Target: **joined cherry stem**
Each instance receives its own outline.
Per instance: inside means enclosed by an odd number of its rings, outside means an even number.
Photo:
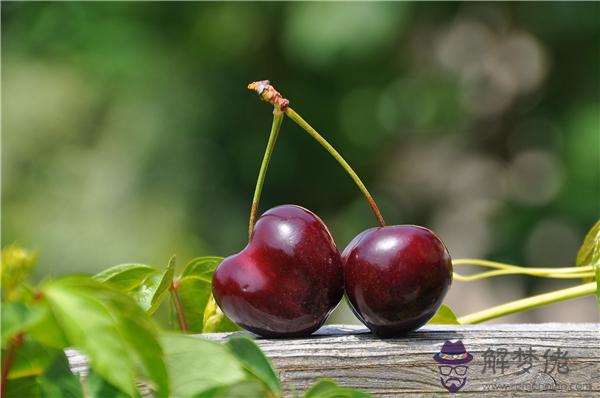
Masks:
[[[305,130],[314,139],[326,149],[350,176],[364,196],[372,210],[376,218],[378,223],[381,227],[385,227],[385,222],[381,213],[374,199],[365,186],[357,174],[333,146],[298,114],[289,105],[289,101],[282,96],[267,80],[250,83],[248,89],[256,91],[262,100],[271,104],[274,106],[274,116],[273,125],[259,174],[251,210],[249,230],[249,239],[251,239],[263,182],[281,122],[277,120],[278,114],[283,113]]]

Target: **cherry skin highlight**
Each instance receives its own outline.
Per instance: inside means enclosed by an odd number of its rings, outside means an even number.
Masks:
[[[452,265],[449,253],[442,241],[432,232],[426,228],[410,225],[397,225],[369,229],[356,236],[342,253],[342,261],[344,269],[346,293],[355,314],[373,333],[380,337],[390,337],[402,335],[419,328],[431,319],[441,304],[452,280]]]
[[[239,253],[225,258],[214,273],[212,284],[213,294],[222,311],[238,325],[261,336],[279,338],[305,336],[317,330],[343,297],[343,273],[340,254],[327,227],[315,214],[304,208],[293,205],[283,205],[268,210],[257,221],[250,243]]]

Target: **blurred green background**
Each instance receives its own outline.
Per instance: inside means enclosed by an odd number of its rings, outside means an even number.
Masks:
[[[412,223],[430,227],[446,241],[453,257],[476,257],[541,266],[571,266],[581,240],[600,214],[600,3],[502,4],[452,3],[2,3],[2,245],[15,242],[41,251],[38,278],[69,272],[94,272],[118,263],[139,261],[160,266],[175,252],[182,263],[197,255],[230,255],[245,246],[250,201],[271,122],[271,109],[245,87],[252,80],[270,79],[301,115],[326,136],[356,169],[378,201],[389,224]],[[340,248],[376,221],[354,185],[329,155],[288,119],[284,123],[265,186],[261,210],[283,203],[296,203],[315,211],[327,222]],[[448,300],[460,314],[565,284],[514,277],[467,284],[455,283]],[[597,316],[591,297],[504,319],[509,320],[594,320]],[[354,321],[343,306],[332,321]]]

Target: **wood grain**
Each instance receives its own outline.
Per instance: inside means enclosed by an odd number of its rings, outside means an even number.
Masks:
[[[446,340],[461,340],[474,359],[469,364],[466,384],[455,396],[558,396],[588,397],[600,395],[600,324],[594,323],[578,324],[549,323],[545,324],[465,325],[429,325],[402,338],[380,340],[363,327],[339,325],[324,327],[309,338],[279,340],[256,338],[257,343],[271,360],[279,373],[288,396],[303,392],[319,378],[331,378],[341,385],[357,388],[370,393],[377,397],[420,396],[434,396],[448,392],[441,385],[437,363],[432,359]],[[537,357],[528,373],[519,365],[515,353],[520,348],[525,351],[531,347]],[[84,359],[79,353],[69,351],[71,365],[85,370]],[[197,336],[223,342],[233,334],[206,334]],[[496,353],[496,370],[495,375],[484,358],[486,351],[489,359],[491,351]],[[567,355],[561,359],[560,373],[554,359],[558,349]],[[505,362],[499,361],[498,349],[506,349]],[[503,362],[505,367],[502,374],[500,367]],[[252,335],[244,331],[236,334]]]

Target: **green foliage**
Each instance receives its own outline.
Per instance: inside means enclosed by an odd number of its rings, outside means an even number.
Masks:
[[[133,299],[138,303],[143,310],[150,314],[154,313],[157,310],[169,287],[168,283],[171,281],[170,276],[172,277],[172,273],[168,269],[161,271],[156,270],[151,273],[134,289],[128,292]]]
[[[45,362],[42,368],[35,368],[36,372],[29,375],[17,375],[13,377],[9,376],[7,387],[7,397],[32,398],[84,398],[82,386],[79,378],[72,373],[69,367],[68,361],[63,351],[56,350],[53,354],[52,360],[46,360],[43,354],[29,357],[40,366],[40,358],[44,357]],[[25,344],[18,351],[25,350]],[[15,367],[18,363],[14,362],[11,369]],[[30,350],[28,355],[33,354]]]
[[[94,276],[68,276],[49,280],[36,287],[28,285],[24,279],[16,278],[29,293],[2,297],[2,366],[10,369],[4,381],[6,397],[24,398],[122,398],[140,396],[136,383],[142,382],[151,388],[154,396],[174,398],[279,398],[284,395],[275,370],[256,344],[248,337],[232,337],[225,345],[201,338],[171,333],[160,333],[150,315],[159,304],[168,290],[175,290],[180,294],[190,326],[199,330],[232,330],[237,328],[218,308],[210,292],[212,274],[222,259],[218,257],[199,257],[188,263],[179,279],[174,278],[175,267],[174,256],[163,271],[141,264],[126,264],[113,267]],[[83,378],[71,371],[64,351],[64,347],[74,347],[86,355],[90,365],[89,374]],[[365,397],[354,390],[338,387],[328,382],[313,390],[311,397]],[[12,246],[22,258],[29,258],[28,252]],[[149,294],[138,294],[145,289]]]
[[[174,274],[175,260],[174,255],[169,261],[167,268],[162,271],[147,265],[141,264],[126,264],[114,266],[95,275],[94,278],[102,282],[107,283],[120,290],[129,293],[142,308],[145,311],[151,314],[155,312],[172,283]]]
[[[176,398],[183,398],[192,397],[208,389],[234,384],[245,379],[245,375],[241,365],[224,345],[184,335],[168,335],[161,336],[161,342],[165,350],[165,356],[169,369],[169,374],[172,384],[171,397]]]
[[[597,285],[596,295],[597,297],[598,307],[600,310],[600,230],[600,220],[598,220],[592,228],[588,232],[576,256],[576,266],[593,266],[595,271],[595,278]],[[583,280],[590,283],[594,278],[591,278]]]
[[[232,385],[217,387],[205,391],[195,396],[194,398],[265,398],[265,391],[263,385],[259,382],[255,380],[246,380]]]
[[[600,220],[598,220],[592,228],[588,232],[576,256],[576,266],[586,266],[593,265],[596,269],[600,268]]]
[[[434,316],[431,320],[429,320],[428,324],[459,324],[457,317],[453,310],[446,304],[442,304]]]
[[[204,315],[211,296],[211,283],[194,276],[188,276],[179,280],[177,291],[187,322],[189,331],[194,332],[203,332],[204,328]],[[220,319],[216,319],[215,322],[220,322]],[[173,315],[175,320],[175,311]]]
[[[48,309],[38,321],[28,329],[22,329],[25,331],[35,339],[45,345],[58,349],[62,349],[68,346],[67,338],[54,313],[53,313]],[[48,307],[48,304],[45,300],[35,305]]]
[[[101,282],[109,283],[120,290],[126,291],[130,291],[140,286],[152,273],[156,272],[154,268],[143,264],[123,264],[111,267],[95,275],[94,278]]]
[[[240,361],[244,369],[250,376],[263,383],[274,395],[281,395],[282,391],[280,382],[269,361],[252,340],[246,337],[232,337],[226,344],[233,353]]]
[[[87,396],[90,398],[101,398],[105,397],[116,398],[126,398],[130,397],[129,395],[110,384],[95,371],[92,369],[89,374],[85,381],[87,389]]]
[[[6,398],[20,398],[27,397],[36,398],[40,397],[41,392],[39,384],[36,377],[32,376],[33,377],[26,377],[8,380],[5,394]]]
[[[70,345],[80,348],[89,358],[91,366],[105,379],[130,395],[134,395],[136,388],[135,382],[138,377],[147,378],[154,383],[159,396],[167,396],[168,388],[167,372],[162,356],[162,350],[156,338],[156,328],[154,324],[132,299],[113,288],[87,277],[64,277],[45,283],[42,288],[51,309],[67,338]]]
[[[372,395],[351,388],[341,387],[331,380],[324,379],[319,381],[308,390],[304,396],[304,398],[368,398]]]
[[[223,257],[211,256],[193,258],[185,267],[178,281],[177,289],[186,318],[188,319],[188,325],[189,331],[206,333],[215,332],[227,332],[239,330],[239,327],[229,320],[223,313],[217,305],[212,294],[211,282],[213,273],[223,259]]]
[[[1,308],[1,334],[2,348],[6,347],[7,342],[21,332],[30,330],[33,327],[45,316],[45,308],[36,307],[20,302],[5,302]]]
[[[38,376],[44,373],[45,369],[58,358],[57,357],[64,354],[62,350],[46,346],[27,335],[24,335],[17,351],[15,350],[13,362],[8,375],[8,379],[14,379],[33,376]],[[3,351],[3,358],[7,353]]]
[[[187,263],[182,273],[181,277],[191,276],[195,276],[205,280],[209,283],[212,279],[212,276],[214,272],[223,259],[223,257],[213,256],[206,256],[202,257],[198,257],[191,260]]]
[[[68,361],[63,352],[46,370],[42,376],[37,379],[40,386],[41,394],[41,398],[51,398],[55,397],[72,398],[84,398],[83,389],[79,378],[71,372]]]
[[[181,310],[186,321],[188,332],[202,333],[215,332],[228,332],[240,329],[227,318],[217,306],[212,296],[212,289],[211,285],[212,275],[224,257],[211,256],[199,257],[193,259],[186,264],[182,273],[178,278],[174,278],[175,264],[174,255],[165,270],[160,270],[150,266],[141,264],[126,264],[112,267],[95,275],[95,279],[109,284],[127,293],[147,312],[151,314],[155,312],[170,290],[172,301],[176,295],[181,305]],[[173,324],[178,322],[177,311],[175,303],[171,301]]]

